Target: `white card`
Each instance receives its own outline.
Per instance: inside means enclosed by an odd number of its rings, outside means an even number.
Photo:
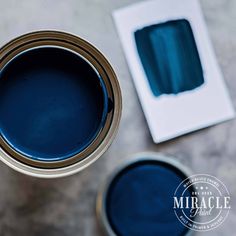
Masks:
[[[197,0],[156,0],[154,1],[147,1],[129,6],[115,11],[113,15],[122,44],[127,61],[138,93],[154,142],[158,143],[181,135],[190,132],[234,118],[234,110],[213,50],[199,4]],[[194,37],[204,74],[204,84],[198,88],[190,91],[182,92],[176,95],[170,94],[165,94],[157,97],[152,94],[136,45],[134,33],[137,30],[147,26],[177,19],[185,19],[190,23]]]

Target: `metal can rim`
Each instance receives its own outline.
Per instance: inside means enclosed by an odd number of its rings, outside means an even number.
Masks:
[[[120,236],[115,233],[110,224],[106,213],[106,205],[105,207],[106,202],[106,198],[110,185],[116,176],[123,170],[127,167],[133,164],[138,162],[151,160],[152,161],[156,161],[163,162],[172,166],[176,168],[180,171],[187,177],[192,175],[193,174],[192,170],[173,158],[175,158],[171,155],[167,155],[162,153],[156,152],[152,152],[149,151],[145,152],[140,152],[129,156],[128,160],[124,161],[117,167],[116,167],[100,187],[98,193],[97,192],[96,205],[96,215],[98,223],[101,228],[102,231],[108,236]],[[193,232],[186,228],[187,229],[185,235],[185,236],[189,236],[193,235]]]
[[[79,154],[73,156],[66,161],[62,161],[54,162],[49,164],[44,162],[28,160],[24,156],[20,159],[21,155],[14,150],[1,138],[0,149],[0,159],[6,164],[19,172],[33,176],[45,178],[51,178],[67,176],[77,172],[85,168],[99,158],[108,148],[116,135],[120,120],[121,117],[122,103],[120,86],[113,68],[103,54],[95,47],[87,41],[75,35],[60,31],[49,30],[47,31],[37,31],[28,33],[12,40],[0,49],[0,69],[15,56],[25,51],[36,47],[45,46],[55,46],[74,51],[89,61],[101,75],[106,82],[107,88],[112,99],[114,106],[113,112],[108,115],[109,122],[105,123],[103,132],[96,141],[91,144],[79,158]]]

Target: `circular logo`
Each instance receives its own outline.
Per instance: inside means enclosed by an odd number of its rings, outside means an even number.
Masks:
[[[197,174],[199,175],[194,175],[187,178],[179,184],[174,194],[174,204],[173,208],[178,219],[183,225],[192,230],[199,231],[208,231],[213,229],[219,226],[226,218],[229,212],[230,206],[230,196],[228,191],[226,187],[220,180],[213,176],[204,174]]]

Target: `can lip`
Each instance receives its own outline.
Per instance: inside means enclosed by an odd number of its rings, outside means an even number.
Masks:
[[[129,159],[123,162],[117,167],[112,172],[101,186],[99,189],[96,200],[96,214],[98,222],[102,229],[104,233],[109,236],[120,236],[115,233],[110,224],[107,216],[106,209],[106,197],[110,186],[115,177],[122,171],[127,167],[133,164],[144,161],[156,161],[165,163],[170,165],[176,168],[180,171],[187,177],[193,174],[193,172],[187,167],[182,164],[178,161],[174,159],[173,155],[167,155],[162,153],[154,152],[140,152],[129,156]],[[188,236],[192,234],[191,230],[187,230],[185,235]]]
[[[42,46],[49,46],[61,47],[67,50],[70,50],[85,58],[98,72],[104,81],[108,93],[108,97],[114,105],[114,107],[112,111],[108,113],[104,128],[99,133],[97,137],[88,148],[86,148],[83,152],[71,157],[66,161],[60,161],[48,163],[27,159],[16,152],[0,137],[0,159],[10,167],[20,172],[33,176],[45,178],[52,178],[70,175],[83,169],[99,158],[107,149],[113,140],[117,132],[121,116],[122,104],[120,86],[114,71],[110,64],[103,54],[96,48],[85,40],[77,36],[63,32],[49,30],[51,31],[37,31],[25,34],[11,41],[0,49],[0,70],[15,56],[24,51]]]

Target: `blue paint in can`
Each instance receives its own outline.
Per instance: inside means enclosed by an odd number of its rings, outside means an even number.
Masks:
[[[44,161],[54,161],[67,159],[83,150],[91,144],[103,126],[108,112],[108,97],[105,85],[101,77],[93,67],[84,59],[80,56],[68,50],[57,47],[43,47],[41,48],[34,48],[24,52],[12,59],[3,69],[0,74],[0,134],[11,147],[27,157],[37,160]]]
[[[129,165],[120,171],[113,179],[109,185],[105,199],[105,210],[109,224],[117,236],[178,236],[185,235],[188,229],[180,223],[175,214],[173,208],[174,204],[173,199],[175,191],[178,186],[186,177],[186,175],[174,166],[161,161],[151,160],[146,159],[136,162]],[[191,188],[186,191],[184,196],[191,196]]]

